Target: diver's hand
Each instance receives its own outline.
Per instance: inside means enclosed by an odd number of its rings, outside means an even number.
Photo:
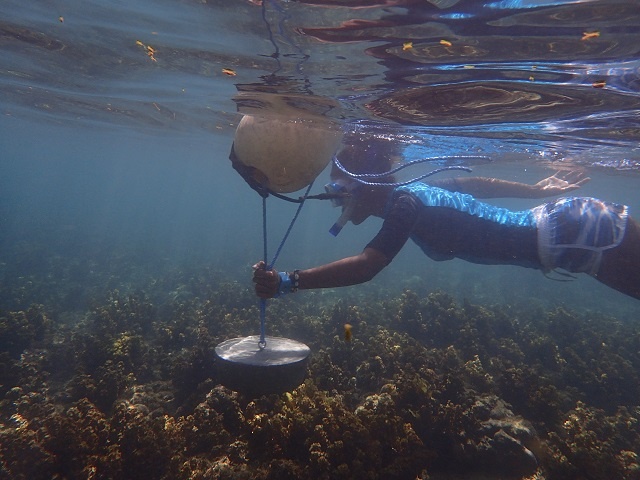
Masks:
[[[586,177],[584,171],[580,170],[570,170],[572,171],[561,172],[557,172],[553,175],[540,181],[533,186],[534,190],[542,197],[560,195],[575,190],[579,188],[590,180],[590,177]]]
[[[264,261],[260,261],[253,266],[254,272],[253,277],[253,281],[255,284],[255,292],[258,297],[266,299],[275,297],[279,290],[281,278],[276,270],[266,270],[266,265]]]

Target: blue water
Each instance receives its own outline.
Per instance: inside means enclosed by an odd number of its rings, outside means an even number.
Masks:
[[[207,264],[250,288],[251,266],[262,254],[260,200],[231,169],[227,157],[241,113],[280,114],[285,103],[288,115],[322,114],[344,125],[391,135],[404,144],[407,159],[444,155],[484,155],[484,161],[469,162],[477,174],[533,183],[559,169],[581,166],[593,178],[580,192],[630,205],[632,216],[640,207],[637,185],[640,168],[640,2],[636,1],[343,1],[256,2],[244,1],[77,1],[29,2],[5,0],[0,5],[0,281],[23,287],[24,299],[3,299],[6,308],[24,307],[21,303],[47,302],[40,290],[29,286],[41,281],[56,289],[55,265],[77,265],[76,283],[88,288],[112,274],[111,288],[134,289],[171,269]],[[511,267],[475,266],[459,261],[437,263],[427,260],[414,245],[409,245],[372,285],[394,293],[408,287],[445,290],[459,298],[492,303],[550,303],[634,317],[637,303],[585,277],[568,283],[553,282],[537,272]],[[374,218],[358,228],[347,226],[337,240],[326,233],[338,214],[320,202],[306,206],[277,265],[282,269],[303,268],[359,252],[380,225]],[[270,205],[270,245],[273,250],[293,213],[293,207],[271,200]],[[130,272],[111,272],[111,259],[130,258]],[[504,207],[527,208],[536,202],[506,201]],[[68,308],[83,308],[82,295]],[[313,189],[320,192],[326,171]]]

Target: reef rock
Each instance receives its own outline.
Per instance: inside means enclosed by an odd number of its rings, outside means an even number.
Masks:
[[[469,433],[467,438],[468,442],[464,449],[461,460],[465,463],[470,463],[481,466],[488,472],[499,474],[501,478],[521,478],[526,475],[532,475],[538,468],[538,462],[535,456],[528,447],[537,442],[537,435],[532,425],[521,417],[514,415],[505,402],[494,395],[478,397],[471,409],[480,423],[477,431]]]

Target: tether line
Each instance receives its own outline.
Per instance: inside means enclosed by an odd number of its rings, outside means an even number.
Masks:
[[[268,254],[267,217],[266,196],[262,198],[263,242],[263,257],[265,265],[265,269],[268,271],[272,269],[283,248],[286,241],[298,217],[306,199],[313,185],[313,181],[308,187],[298,206],[294,215],[277,249],[272,261],[267,265]],[[260,336],[259,345],[260,349],[266,348],[266,299],[260,299]]]

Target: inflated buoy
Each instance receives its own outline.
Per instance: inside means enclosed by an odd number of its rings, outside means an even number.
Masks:
[[[234,148],[236,159],[246,166],[259,170],[265,178],[266,188],[278,193],[290,193],[301,189],[311,183],[329,163],[339,147],[341,140],[341,129],[333,122],[314,119],[289,118],[281,116],[267,117],[246,115],[242,118],[235,133]]]

